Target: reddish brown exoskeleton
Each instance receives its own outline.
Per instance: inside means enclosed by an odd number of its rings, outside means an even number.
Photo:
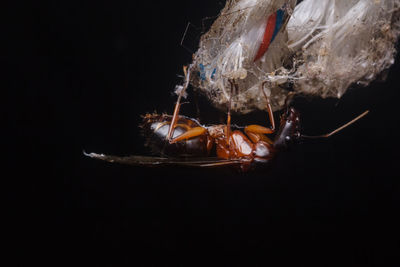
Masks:
[[[279,151],[300,137],[299,126],[300,121],[299,114],[294,108],[288,108],[286,112],[282,115],[279,130],[273,141],[264,134],[274,133],[274,127],[268,128],[257,125],[251,125],[244,128],[244,131],[238,130],[230,130],[226,124],[207,126],[203,126],[196,120],[180,115],[175,126],[173,138],[171,142],[166,139],[171,123],[173,117],[168,115],[148,114],[144,117],[144,122],[142,126],[144,133],[148,138],[147,144],[153,149],[153,151],[170,158],[176,163],[176,159],[186,159],[182,162],[186,165],[196,165],[202,167],[214,167],[219,166],[234,165],[245,171],[257,165],[268,163],[276,154]],[[196,160],[194,161],[187,160],[191,158]]]
[[[85,155],[98,159],[132,165],[149,166],[162,166],[171,165],[205,167],[232,166],[244,171],[260,166],[266,166],[269,161],[275,157],[278,152],[301,138],[322,138],[329,137],[363,117],[369,112],[367,111],[341,127],[325,135],[311,137],[300,134],[300,114],[292,107],[288,107],[281,116],[279,128],[273,139],[265,135],[274,133],[274,122],[271,128],[255,125],[246,126],[243,131],[232,126],[233,132],[227,124],[204,126],[194,119],[182,115],[177,118],[171,142],[166,138],[172,124],[173,116],[168,115],[148,114],[143,117],[142,130],[147,139],[147,145],[160,156],[137,156],[119,157],[92,153]]]
[[[285,112],[281,116],[280,123],[277,133],[271,106],[262,84],[260,89],[267,101],[266,109],[271,123],[271,128],[258,125],[245,126],[243,131],[234,128],[232,132],[230,109],[228,111],[227,124],[204,126],[194,119],[176,114],[172,115],[147,114],[143,117],[142,130],[147,139],[147,144],[154,152],[162,157],[141,156],[119,157],[92,153],[86,155],[97,159],[134,165],[156,166],[165,165],[178,165],[204,167],[235,166],[246,171],[258,165],[265,165],[278,154],[276,153],[302,137],[307,138],[323,138],[331,136],[366,115],[367,111],[343,126],[325,135],[311,137],[300,134],[300,114],[292,107],[287,107]],[[275,134],[273,140],[266,135]],[[235,84],[232,82],[232,92]]]

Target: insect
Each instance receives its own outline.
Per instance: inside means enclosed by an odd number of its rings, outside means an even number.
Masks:
[[[300,134],[300,113],[293,107],[287,107],[285,112],[281,115],[279,127],[277,132],[271,107],[269,104],[267,110],[271,124],[269,128],[258,125],[251,125],[244,127],[242,131],[239,127],[230,125],[230,119],[228,115],[228,123],[224,124],[205,126],[201,125],[197,120],[181,115],[177,117],[169,115],[147,114],[143,118],[142,130],[147,139],[147,145],[162,157],[138,156],[120,157],[91,153],[86,156],[107,161],[133,165],[150,166],[158,166],[173,165],[203,167],[211,167],[232,166],[244,172],[267,164],[283,149],[302,138],[326,138],[338,132],[366,115],[368,110],[351,121],[331,132],[320,136],[306,136]],[[173,126],[172,139],[167,138]],[[266,135],[275,134],[273,140]]]
[[[294,108],[288,108],[286,112],[282,115],[279,130],[273,141],[265,135],[256,131],[264,128],[262,126],[252,125],[245,127],[243,132],[239,129],[229,130],[226,124],[206,126],[202,126],[197,120],[184,116],[180,115],[177,121],[174,132],[173,138],[171,142],[166,139],[171,123],[173,117],[169,115],[151,114],[144,115],[144,121],[142,125],[143,131],[148,138],[147,143],[152,150],[161,154],[161,157],[136,156],[124,157],[109,156],[95,153],[85,154],[87,156],[107,161],[135,165],[151,166],[174,165],[204,167],[233,166],[243,171],[247,171],[255,167],[264,165],[274,158],[277,152],[291,143],[295,141],[300,137],[299,126],[300,121],[299,114]]]
[[[206,126],[200,125],[196,120],[184,116],[180,116],[176,125],[172,141],[168,142],[166,138],[168,130],[171,126],[172,116],[167,115],[149,114],[144,117],[143,129],[149,136],[148,142],[153,151],[160,151],[163,155],[174,158],[193,157],[198,160],[191,163],[200,167],[234,166],[246,171],[255,167],[264,165],[274,158],[277,152],[294,142],[300,137],[300,114],[291,106],[282,116],[278,132],[273,140],[263,133],[274,133],[274,122],[272,127],[268,128],[258,125],[250,125],[241,129],[237,126],[231,126],[232,128],[225,124]],[[215,159],[202,162],[197,159],[206,157],[212,157]],[[188,165],[188,160],[183,162]]]

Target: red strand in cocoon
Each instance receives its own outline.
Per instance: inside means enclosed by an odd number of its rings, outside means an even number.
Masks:
[[[269,16],[266,27],[263,39],[260,45],[260,47],[254,59],[254,62],[258,60],[265,54],[268,49],[271,42],[272,37],[275,30],[276,25],[277,13],[273,13],[273,14]]]

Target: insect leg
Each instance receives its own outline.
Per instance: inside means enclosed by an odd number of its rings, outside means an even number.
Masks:
[[[263,134],[258,133],[252,129],[245,129],[245,133],[254,144],[260,142],[258,141],[263,141],[267,143],[272,145],[273,143],[273,141],[269,138]],[[252,126],[256,126],[258,125],[254,125]],[[260,125],[259,127],[261,127]]]
[[[207,130],[205,128],[201,127],[196,127],[189,129],[189,130],[177,137],[171,140],[170,143],[172,144],[182,140],[193,138],[201,135],[205,133],[206,133]]]
[[[191,70],[193,66],[193,64],[192,64],[188,66],[190,67],[185,66],[184,68],[185,80],[183,87],[178,96],[178,99],[175,105],[173,116],[171,121],[171,125],[168,131],[168,133],[166,137],[167,140],[171,142],[175,127],[179,117],[179,112],[181,103],[180,103],[183,96],[189,84]]]
[[[254,134],[258,135],[271,134],[275,132],[275,122],[273,113],[271,105],[269,99],[264,90],[264,85],[268,82],[263,82],[260,87],[261,91],[263,94],[267,102],[267,110],[270,122],[271,122],[271,127],[269,128],[263,126],[257,125],[252,125],[246,126],[244,131],[249,137],[254,142],[253,138],[255,138]],[[259,138],[264,138],[261,136],[259,136]]]

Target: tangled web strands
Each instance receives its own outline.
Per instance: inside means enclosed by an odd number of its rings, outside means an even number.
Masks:
[[[400,0],[307,0],[298,5],[287,27],[289,38],[289,48],[295,51],[301,51],[300,56],[294,59],[300,63],[296,69],[295,75],[297,79],[294,90],[308,94],[313,94],[325,97],[341,97],[352,83],[365,85],[374,80],[380,72],[394,64],[395,46],[400,31],[399,10]]]
[[[375,79],[380,72],[394,64],[395,44],[400,32],[399,10],[400,0],[305,0],[296,6],[296,0],[228,0],[224,8],[208,32],[202,36],[199,46],[194,58],[190,83],[204,92],[217,107],[226,108],[230,95],[230,80],[235,80],[240,90],[233,95],[233,110],[244,113],[256,109],[265,109],[265,100],[260,90],[260,84],[267,81],[266,92],[269,96],[274,110],[281,109],[284,105],[290,85],[295,92],[315,95],[322,97],[341,97],[352,83],[366,84]]]
[[[229,80],[234,80],[238,84],[239,92],[236,92],[232,101],[234,110],[241,112],[246,112],[256,108],[265,108],[265,101],[258,86],[268,77],[269,73],[275,72],[281,68],[283,63],[289,54],[287,43],[287,36],[284,25],[292,12],[296,1],[290,0],[228,0],[224,8],[207,33],[203,35],[200,41],[199,48],[195,55],[193,72],[191,76],[191,82],[194,87],[200,88],[216,106],[226,108],[230,95],[230,85]],[[281,106],[287,92],[276,86],[267,88],[267,94],[271,96],[271,100],[274,107]],[[266,44],[269,48],[261,55],[257,52],[265,50]],[[276,20],[279,11],[280,21]],[[276,19],[271,22],[271,17]],[[270,37],[265,40],[265,36]]]

